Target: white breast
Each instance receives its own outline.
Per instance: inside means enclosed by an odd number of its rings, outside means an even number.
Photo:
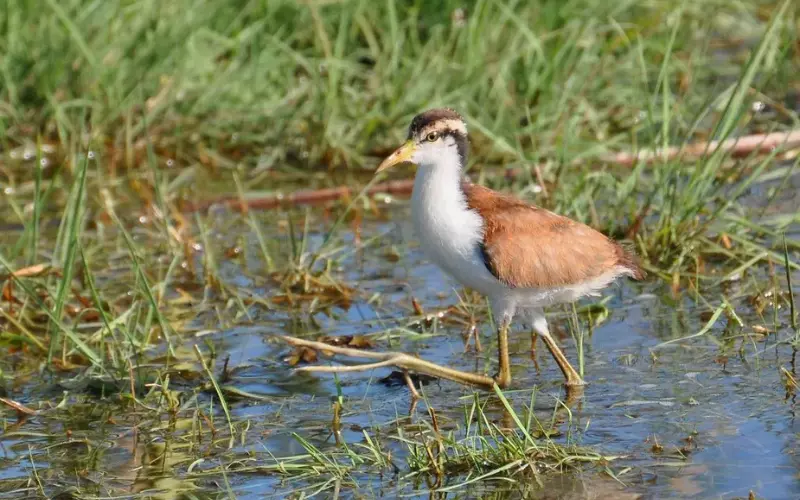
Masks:
[[[468,208],[464,194],[460,187],[461,175],[460,168],[453,166],[440,164],[435,167],[429,166],[418,166],[412,197],[412,221],[423,251],[428,258],[461,283],[486,295],[494,295],[500,291],[501,283],[494,278],[486,267],[479,249],[483,234],[483,221],[477,213]]]

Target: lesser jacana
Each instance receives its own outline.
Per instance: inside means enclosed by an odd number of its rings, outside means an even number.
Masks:
[[[498,321],[498,346],[499,368],[494,378],[440,366],[400,353],[356,353],[347,349],[327,349],[344,354],[383,360],[373,364],[345,367],[308,367],[305,371],[354,371],[381,366],[395,365],[407,370],[414,370],[472,385],[508,387],[511,379],[508,342],[508,329],[515,314],[523,315],[533,329],[532,342],[537,334],[541,336],[565,377],[567,386],[580,386],[584,383],[550,334],[543,310],[545,306],[572,302],[584,296],[593,295],[621,276],[643,279],[644,273],[633,254],[601,233],[586,225],[465,180],[464,171],[467,164],[468,144],[466,123],[458,113],[450,109],[432,109],[419,114],[412,120],[406,142],[379,165],[376,174],[402,163],[412,163],[417,165],[412,197],[412,221],[425,255],[460,283],[488,297],[494,316]],[[290,343],[318,347],[317,343],[293,339]]]
[[[464,286],[471,288],[488,297],[495,317],[500,325],[498,336],[499,368],[495,381],[502,387],[509,385],[510,376],[507,330],[515,314],[524,315],[536,333],[541,336],[565,376],[567,385],[582,385],[583,381],[551,336],[542,307],[550,305],[572,302],[583,296],[594,294],[622,275],[642,280],[644,274],[633,255],[620,245],[588,226],[465,180],[464,171],[467,163],[468,143],[466,123],[458,113],[450,109],[432,109],[416,116],[411,122],[407,142],[382,162],[376,172],[381,172],[400,163],[409,162],[417,165],[412,198],[412,221],[425,255]]]

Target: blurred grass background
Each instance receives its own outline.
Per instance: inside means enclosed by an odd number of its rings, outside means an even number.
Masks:
[[[598,0],[538,1],[418,1],[177,0],[8,0],[0,9],[0,133],[5,151],[41,136],[69,150],[104,145],[109,168],[132,168],[143,161],[146,130],[158,151],[182,164],[245,165],[258,168],[372,167],[375,159],[368,157],[395,143],[405,132],[409,118],[427,106],[455,106],[470,118],[481,159],[499,152],[528,163],[550,158],[566,164],[579,157],[641,144],[680,143],[696,135],[705,135],[729,97],[753,48],[760,41],[779,2],[707,0],[693,1],[658,0],[607,2]],[[759,92],[779,102],[798,87],[797,16],[793,6],[783,13],[747,99],[758,100]]]

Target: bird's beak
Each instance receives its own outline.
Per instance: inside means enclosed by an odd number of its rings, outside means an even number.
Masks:
[[[398,164],[410,161],[415,151],[416,147],[412,140],[409,140],[401,146],[383,161],[381,163],[376,170],[375,174],[388,169]]]

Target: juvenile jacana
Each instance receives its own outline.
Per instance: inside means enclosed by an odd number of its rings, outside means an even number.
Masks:
[[[412,197],[412,220],[424,253],[428,258],[463,285],[488,297],[494,316],[498,321],[499,370],[494,379],[465,373],[461,381],[474,384],[507,387],[511,379],[507,336],[510,323],[516,314],[523,316],[544,342],[563,373],[568,386],[583,385],[583,381],[550,334],[543,310],[544,306],[572,302],[584,296],[594,295],[619,277],[626,276],[639,280],[645,276],[634,255],[612,240],[588,226],[463,179],[468,151],[467,127],[463,118],[452,109],[432,109],[419,114],[412,120],[406,142],[379,165],[376,173],[408,161],[417,165]]]
[[[402,368],[410,389],[416,393],[407,371],[417,371],[471,385],[508,387],[511,379],[507,330],[516,314],[522,315],[533,329],[531,340],[540,335],[565,377],[567,388],[580,386],[584,383],[550,334],[542,307],[572,302],[584,296],[594,295],[619,277],[626,276],[639,280],[645,276],[633,254],[599,232],[585,225],[464,179],[468,148],[467,128],[463,118],[452,109],[432,109],[419,114],[412,120],[406,142],[379,165],[376,174],[402,163],[412,163],[417,165],[412,197],[412,221],[425,255],[464,286],[471,288],[488,297],[494,316],[498,321],[498,347],[499,369],[494,377],[461,371],[438,365],[401,353],[379,353],[336,347],[302,339],[286,338],[289,343],[351,356],[379,360],[373,363],[353,366],[312,366],[300,368],[304,371],[337,372],[358,371],[392,365]]]

